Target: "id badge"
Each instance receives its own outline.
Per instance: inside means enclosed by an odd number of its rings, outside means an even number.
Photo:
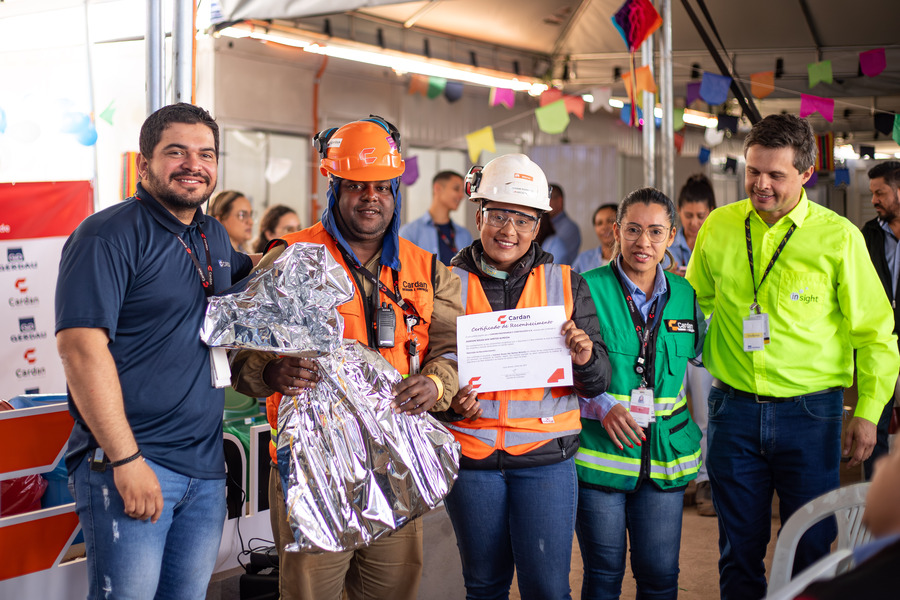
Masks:
[[[636,423],[641,427],[646,428],[655,419],[653,390],[648,388],[637,388],[632,390],[630,406],[629,410]]]
[[[752,314],[743,319],[743,351],[748,352],[763,350],[765,346],[770,341],[768,316],[765,312],[758,314]]]
[[[210,357],[212,381],[212,385],[217,388],[224,388],[230,385],[231,381],[230,367],[226,349],[221,347],[210,348]]]

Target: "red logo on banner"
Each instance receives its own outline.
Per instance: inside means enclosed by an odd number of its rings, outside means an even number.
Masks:
[[[553,372],[546,382],[550,383],[556,383],[564,378],[564,368],[559,368]]]
[[[29,348],[24,352],[23,357],[29,364],[33,364],[37,360],[35,356],[36,350],[35,348]]]
[[[498,316],[497,320],[501,325],[506,323],[507,317],[506,315],[501,315],[499,316]]]
[[[15,284],[15,288],[21,292],[22,294],[26,293],[28,289],[26,285],[26,280],[25,278],[21,278],[16,280]]]

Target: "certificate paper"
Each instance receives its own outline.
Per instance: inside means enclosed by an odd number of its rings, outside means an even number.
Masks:
[[[458,362],[460,387],[470,384],[478,392],[565,386],[572,384],[572,364],[570,352],[565,345],[565,338],[560,333],[563,323],[567,320],[563,306],[550,306],[476,314],[457,317]]]

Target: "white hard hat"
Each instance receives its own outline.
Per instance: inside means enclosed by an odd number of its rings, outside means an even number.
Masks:
[[[546,176],[540,167],[523,154],[507,154],[494,159],[483,167],[477,166],[472,167],[466,177],[466,192],[472,201],[485,200],[508,203],[532,208],[542,211],[550,211],[549,188]]]

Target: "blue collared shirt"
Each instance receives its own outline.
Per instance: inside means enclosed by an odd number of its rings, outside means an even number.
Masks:
[[[429,213],[427,211],[423,216],[402,226],[399,231],[399,235],[425,250],[438,255],[439,259],[444,259],[440,256],[439,249],[440,244],[438,229]],[[471,244],[473,240],[471,233],[465,228],[451,220],[454,236],[454,241],[457,251]],[[444,263],[449,265],[449,259]]]
[[[609,261],[603,257],[602,250],[602,246],[581,252],[571,266],[573,270],[579,273],[584,273],[595,268],[606,265]]]
[[[892,298],[896,298],[897,294],[897,288],[898,272],[900,272],[900,243],[895,235],[888,222],[879,217],[877,220],[881,227],[886,233],[884,240],[884,248],[885,256],[892,282]]]
[[[577,257],[581,244],[581,234],[577,224],[568,217],[563,211],[551,219],[556,234],[547,238],[542,245],[543,249],[553,255],[555,264],[562,264],[571,265]]]
[[[668,296],[668,284],[662,266],[657,264],[653,291],[649,296],[628,278],[622,268],[622,259],[621,255],[616,258],[616,265],[626,288],[631,295],[637,308],[641,313],[646,323],[650,309],[656,299],[660,300],[657,310],[658,314],[662,311]],[[608,412],[618,401],[609,394],[605,392],[599,396],[589,399],[579,398],[581,417],[602,421]]]
[[[675,236],[673,244],[669,248],[670,253],[672,254],[678,266],[682,267],[686,267],[690,259],[692,252],[688,245],[682,228],[678,230]]]

